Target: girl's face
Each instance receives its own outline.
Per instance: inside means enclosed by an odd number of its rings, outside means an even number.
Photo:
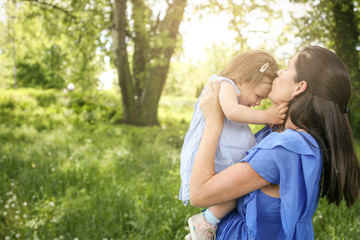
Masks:
[[[277,73],[278,77],[274,79],[271,92],[270,91],[269,96],[268,96],[273,103],[278,104],[288,102],[295,96],[294,94],[295,90],[298,85],[298,84],[294,82],[296,76],[296,72],[295,63],[297,59],[297,55],[291,59],[288,63],[288,64],[287,68],[278,71]]]
[[[259,83],[254,86],[252,86],[246,83],[241,83],[238,87],[240,91],[240,95],[239,104],[241,104],[248,107],[258,106],[260,105],[262,100],[268,97],[269,92],[270,94],[271,88],[271,84],[272,84],[270,79],[266,77],[264,77],[263,82]]]

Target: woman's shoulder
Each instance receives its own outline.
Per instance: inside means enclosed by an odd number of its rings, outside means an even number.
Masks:
[[[301,131],[297,131],[288,129],[282,132],[272,132],[261,141],[256,147],[261,149],[265,149],[282,148],[288,151],[294,152],[300,154],[319,154],[319,147],[317,143],[313,137],[308,133]]]

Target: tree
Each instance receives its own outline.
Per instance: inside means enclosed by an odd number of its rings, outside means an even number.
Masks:
[[[336,0],[318,1],[306,1],[294,1],[309,4],[311,7],[305,16],[299,19],[295,19],[296,26],[300,26],[298,34],[303,40],[303,45],[308,45],[316,42],[321,43],[327,47],[334,49],[337,54],[342,58],[349,69],[352,80],[353,89],[350,104],[350,120],[355,137],[360,137],[360,79],[360,60],[359,49],[360,45],[359,36],[359,14],[358,7],[359,3],[356,1],[348,0],[334,1]]]
[[[60,88],[65,87],[67,83],[71,82],[76,84],[76,89],[90,90],[98,87],[98,80],[97,76],[102,70],[104,63],[104,58],[110,50],[109,44],[110,38],[110,26],[111,6],[109,1],[105,0],[94,1],[90,0],[79,1],[73,0],[65,0],[60,2],[55,0],[17,0],[12,15],[16,16],[13,28],[16,28],[16,63],[24,69],[17,69],[22,75],[22,79],[19,78],[19,85],[46,88],[52,87]],[[4,51],[1,57],[9,59],[12,55],[12,45],[0,42],[0,48]],[[14,37],[9,28],[9,37],[8,43]],[[42,76],[44,80],[35,79],[36,76]],[[12,23],[8,15],[7,21]],[[40,72],[35,74],[35,70]],[[8,0],[7,3],[12,3]]]
[[[114,62],[118,73],[119,83],[122,95],[123,117],[123,123],[143,126],[144,125],[155,125],[159,124],[157,116],[158,105],[168,72],[171,57],[175,49],[179,26],[182,20],[186,4],[186,0],[179,0],[167,1],[167,10],[164,15],[160,10],[155,18],[153,11],[143,0],[130,0],[131,6],[127,0],[113,0],[113,23],[112,27],[114,58]],[[128,58],[132,55],[132,61]]]

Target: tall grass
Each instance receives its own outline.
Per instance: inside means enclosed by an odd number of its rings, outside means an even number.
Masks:
[[[159,117],[162,125],[158,127],[137,127],[113,124],[121,113],[119,96],[108,92],[67,94],[51,91],[18,90],[16,91],[0,91],[0,239],[175,239],[183,239],[187,232],[187,218],[201,210],[190,206],[184,207],[177,198],[180,183],[179,172],[179,156],[184,136],[191,118],[195,99],[163,97],[160,104]],[[338,208],[321,201],[314,217],[316,239],[358,239],[360,226],[360,203],[348,210],[343,204]],[[360,149],[360,144],[356,141],[358,153]]]

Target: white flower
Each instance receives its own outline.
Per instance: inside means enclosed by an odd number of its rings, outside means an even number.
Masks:
[[[15,238],[20,238],[21,235],[19,234],[14,235],[17,237]]]
[[[76,236],[73,240],[79,240]]]
[[[3,206],[7,209],[9,208],[9,205],[5,204],[7,205]]]
[[[48,204],[52,207],[56,206],[54,205],[56,204],[52,201]]]
[[[73,91],[75,89],[75,85],[73,83],[69,83],[67,86],[67,90],[69,91]]]
[[[27,202],[23,202],[23,206],[26,207],[28,205]]]
[[[8,235],[7,237],[6,235],[5,240],[10,240],[11,239]]]

